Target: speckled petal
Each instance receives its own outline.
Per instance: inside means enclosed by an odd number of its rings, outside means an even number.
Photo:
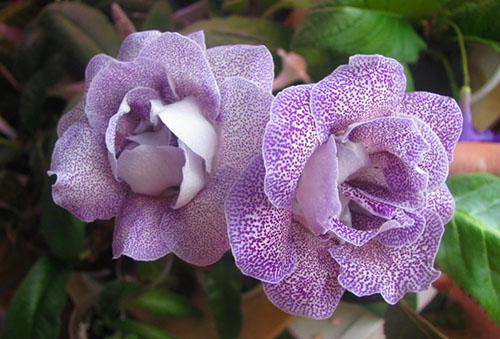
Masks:
[[[324,142],[331,133],[336,134],[343,131],[352,123],[371,120],[377,117],[392,115],[392,111],[397,110],[403,97],[406,86],[406,79],[403,72],[403,67],[396,60],[378,55],[357,55],[350,58],[348,65],[338,67],[332,74],[321,81],[313,88],[311,95],[311,105],[312,113],[315,118],[320,138]]]
[[[220,104],[220,93],[215,78],[212,73],[204,50],[194,41],[177,33],[165,32],[157,39],[142,50],[139,56],[159,61],[166,69],[168,74],[175,86],[175,92],[182,98],[193,96],[197,98],[207,115],[214,119],[218,113]]]
[[[331,229],[330,223],[332,218],[338,218],[341,211],[341,204],[337,187],[338,168],[338,164],[336,156],[337,151],[334,137],[332,135],[327,141],[316,149],[307,162],[299,182],[296,194],[297,201],[311,231],[316,236],[324,234]]]
[[[355,246],[348,243],[332,247],[330,251],[333,257],[340,265],[340,274],[337,279],[343,287],[358,296],[365,296],[380,293],[388,303],[395,304],[408,292],[418,292],[427,289],[433,281],[439,277],[439,272],[434,269],[434,260],[444,228],[438,216],[432,212],[426,210],[424,214],[426,221],[425,231],[419,239],[412,244],[400,247],[389,247],[385,246],[375,239],[360,247]]]
[[[244,78],[252,82],[267,92],[271,94],[274,77],[274,65],[271,53],[265,46],[245,45],[230,45],[226,46],[220,46],[211,48],[207,50],[207,56],[213,73],[220,86],[227,78],[236,76]]]
[[[206,49],[205,36],[203,31],[201,29],[200,31],[196,31],[185,36],[196,42],[205,52]]]
[[[297,249],[297,263],[293,272],[277,284],[263,283],[265,292],[272,303],[285,312],[295,315],[318,319],[324,319],[330,317],[336,308],[344,292],[344,288],[339,285],[337,278],[339,271],[339,266],[330,256],[327,248],[333,244],[332,240],[322,241],[314,237],[294,221],[293,225],[295,245]]]
[[[56,182],[52,187],[53,198],[56,203],[69,211],[82,220],[88,222],[98,219],[109,219],[117,215],[127,190],[126,186],[115,181],[108,160],[104,137],[92,128],[85,122],[79,121],[70,126],[57,142],[54,148],[49,175],[56,174],[57,178]]]
[[[222,99],[220,114],[216,122],[219,133],[219,148],[216,157],[216,172],[228,166],[232,167],[240,173],[249,165],[254,156],[261,153],[262,145],[262,139],[267,121],[269,120],[269,111],[273,98],[271,94],[267,93],[248,80],[241,78],[230,78],[223,83],[220,87]]]
[[[132,149],[125,149],[120,155],[117,161],[117,176],[129,184],[132,191],[136,193],[155,196],[163,193],[168,187],[179,186],[182,180],[182,168],[185,162],[184,153],[181,149],[171,146],[162,146],[140,145]]]
[[[166,71],[161,64],[156,61],[142,58],[137,58],[130,62],[123,62],[113,61],[108,63],[108,65],[95,76],[88,90],[85,112],[91,126],[104,134],[108,126],[108,120],[118,111],[123,98],[131,90],[138,87],[149,87],[158,90],[164,101],[167,103],[174,100],[175,95],[170,88]]]
[[[228,193],[234,182],[240,174],[230,167],[226,167],[208,182],[204,189],[197,194],[195,198],[182,208],[167,211],[162,220],[165,230],[162,234],[168,247],[174,253],[183,260],[196,265],[203,266],[210,265],[217,261],[229,248],[226,223],[224,211],[224,204]]]
[[[396,207],[377,200],[371,199],[365,195],[363,191],[354,186],[347,183],[344,183],[340,185],[339,189],[342,195],[355,202],[360,206],[371,214],[388,219],[391,219],[396,213],[397,209]]]
[[[406,93],[402,105],[401,113],[418,117],[429,125],[439,138],[447,153],[448,159],[451,162],[453,155],[453,150],[461,134],[463,121],[462,113],[456,101],[452,98],[427,92],[413,92]]]
[[[263,184],[265,172],[261,156],[257,156],[253,162],[246,170],[232,189],[226,202],[226,217],[231,248],[237,265],[244,274],[267,282],[276,283],[293,270],[296,260],[295,246],[292,239],[291,230],[291,211],[274,207],[269,201],[263,191]]]
[[[378,235],[376,239],[386,246],[397,247],[413,243],[420,237],[424,230],[425,226],[425,218],[421,215],[413,213],[408,212],[404,212],[399,210],[394,219],[403,226],[402,227],[391,229]],[[409,219],[413,221],[412,223],[405,222]]]
[[[81,97],[74,107],[63,115],[60,119],[57,126],[57,134],[60,138],[68,128],[75,123],[81,119],[87,121],[85,114],[84,108],[85,104],[85,98]]]
[[[435,190],[428,193],[427,198],[427,208],[439,215],[443,223],[444,224],[448,223],[451,219],[455,210],[455,202],[453,197],[446,184],[442,184],[442,186]]]
[[[162,217],[169,205],[169,201],[164,198],[157,198],[130,193],[121,208],[116,220],[115,225],[113,239],[113,258],[119,258],[122,254],[137,260],[142,260],[147,261],[159,259],[170,252],[163,239],[158,234],[163,232],[161,221]]]
[[[423,154],[429,150],[429,145],[422,136],[420,132],[412,119],[403,117],[384,117],[361,123],[357,123],[350,126],[343,137],[343,141],[349,140],[362,143],[369,153],[376,153],[386,151],[395,155],[408,164],[417,164],[423,159]]]
[[[319,144],[314,120],[311,114],[309,104],[312,85],[302,85],[287,88],[278,94],[273,102],[271,110],[271,118],[266,127],[263,144],[263,157],[266,170],[265,185],[265,193],[273,204],[278,207],[285,208],[291,207],[300,177],[308,159]]]
[[[121,61],[131,61],[135,59],[146,46],[161,36],[161,32],[154,30],[149,31],[143,31],[134,33],[127,36],[122,43],[120,49],[118,53],[117,59]]]

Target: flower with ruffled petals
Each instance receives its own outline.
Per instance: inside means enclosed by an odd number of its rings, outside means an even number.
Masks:
[[[402,66],[395,60],[379,56],[358,56],[350,57],[349,64],[338,67],[332,74],[316,84],[289,87],[278,94],[273,103],[263,142],[263,157],[257,156],[230,192],[226,205],[230,244],[238,266],[243,273],[261,280],[268,298],[277,306],[288,313],[315,318],[330,317],[346,289],[360,297],[380,293],[388,303],[394,304],[407,293],[425,290],[440,275],[434,268],[434,260],[444,226],[454,211],[454,202],[445,184],[454,147],[460,135],[462,123],[460,108],[453,99],[426,92],[405,93],[406,81]]]
[[[153,260],[172,252],[184,260],[199,265],[207,265],[216,261],[229,247],[223,206],[230,187],[255,155],[260,153],[262,139],[272,100],[273,64],[271,53],[263,46],[237,45],[206,49],[202,31],[185,36],[171,32],[146,31],[129,35],[124,41],[116,59],[106,55],[97,55],[88,64],[85,76],[86,86],[84,95],[76,107],[61,118],[58,127],[59,138],[55,146],[49,173],[58,176],[53,188],[54,201],[86,222],[116,217],[113,244],[113,256],[126,255],[138,260]]]

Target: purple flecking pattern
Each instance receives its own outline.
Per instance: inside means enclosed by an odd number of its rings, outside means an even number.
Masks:
[[[226,213],[230,243],[237,264],[243,273],[261,280],[268,298],[284,312],[314,318],[331,317],[345,289],[359,296],[380,293],[387,302],[394,304],[407,293],[425,290],[440,275],[434,268],[434,260],[444,228],[454,212],[454,201],[445,183],[454,148],[462,130],[462,114],[454,99],[426,92],[405,93],[406,81],[402,66],[395,60],[377,55],[369,56],[356,55],[350,58],[349,64],[337,68],[332,74],[316,84],[291,87],[279,93],[272,104],[270,121],[267,125],[263,143],[263,155],[256,157],[230,192],[226,205]]]
[[[116,217],[113,244],[113,256],[126,255],[138,260],[154,260],[172,252],[184,260],[199,265],[207,265],[215,262],[229,249],[224,211],[224,203],[230,188],[255,155],[261,152],[262,137],[269,115],[274,68],[271,55],[265,47],[245,45],[225,46],[206,49],[202,31],[185,36],[171,32],[146,31],[132,34],[125,39],[116,59],[103,54],[95,56],[87,66],[85,92],[77,105],[61,118],[58,127],[59,138],[55,146],[49,173],[58,176],[52,190],[54,201],[86,222]]]

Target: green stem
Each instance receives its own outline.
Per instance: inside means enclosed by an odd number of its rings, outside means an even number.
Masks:
[[[457,37],[460,51],[462,64],[463,80],[463,87],[469,87],[470,83],[470,81],[468,69],[467,56],[465,46],[464,38],[462,33],[460,29],[454,22],[448,20],[448,24],[455,30]]]

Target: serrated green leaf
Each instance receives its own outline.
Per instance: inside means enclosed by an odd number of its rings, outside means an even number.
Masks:
[[[167,333],[153,326],[135,321],[131,320],[113,320],[109,322],[109,326],[117,330],[119,330],[128,334],[134,334],[138,336],[143,339],[173,339],[174,337]]]
[[[137,283],[126,281],[120,281],[114,281],[107,285],[105,287],[100,293],[98,297],[97,306],[98,311],[103,315],[108,315],[113,316],[125,307],[125,300],[135,293],[137,293],[143,290],[143,286]]]
[[[172,15],[172,9],[169,3],[163,0],[160,0],[153,5],[148,14],[144,22],[142,29],[145,30],[158,30],[163,32],[172,30],[174,26]]]
[[[401,1],[401,8],[394,5],[398,1],[384,1],[380,3],[375,1],[346,1],[324,0],[313,3],[305,15],[302,23],[295,35],[292,44],[294,48],[305,47],[327,48],[334,51],[347,54],[382,54],[386,56],[395,58],[402,62],[413,62],[417,60],[419,51],[425,48],[425,44],[412,27],[409,20],[404,15],[414,7],[403,6]]]
[[[207,277],[207,291],[212,311],[214,315],[216,327],[221,339],[228,339],[237,338],[241,330],[242,324],[241,301],[241,275],[238,269],[235,265],[233,257],[230,253],[226,253],[212,268]]]
[[[218,18],[199,21],[186,28],[182,33],[185,34],[204,29],[207,47],[230,44],[245,44],[264,45],[268,47],[271,51],[275,51],[279,48],[283,48],[288,49],[291,34],[291,30],[278,23],[261,18],[232,16],[225,18]]]
[[[11,302],[4,320],[2,338],[31,339],[57,338],[61,323],[60,316],[66,300],[66,293],[65,288],[71,271],[69,267],[61,264],[46,256],[38,260],[30,270],[17,290]]]
[[[130,304],[130,306],[147,310],[152,313],[166,317],[184,317],[201,318],[202,315],[201,311],[191,304],[186,298],[181,295],[176,294],[167,290],[159,289],[154,289],[148,291],[134,299]]]
[[[437,257],[438,266],[451,277],[458,286],[463,287],[488,313],[490,317],[500,324],[500,178],[483,173],[452,176],[448,180],[448,185],[456,203],[456,211],[451,221],[447,224]]]
[[[120,45],[120,41],[116,32],[113,26],[102,12],[78,2],[63,2],[61,3],[53,3],[49,5],[43,10],[38,19],[38,23],[55,39],[73,53],[82,63],[86,63],[95,55],[99,53],[105,53],[115,57],[117,53]]]

